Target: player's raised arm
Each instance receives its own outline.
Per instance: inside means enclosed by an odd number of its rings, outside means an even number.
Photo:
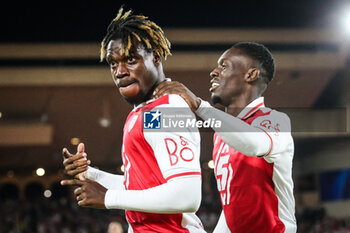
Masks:
[[[272,144],[271,137],[266,133],[262,130],[253,126],[248,124],[240,119],[220,110],[213,107],[206,101],[202,101],[200,106],[195,113],[204,120],[209,120],[207,119],[214,118],[220,121],[221,123],[220,127],[213,127],[214,131],[219,135],[221,139],[231,147],[244,154],[248,156],[263,156],[268,154],[271,149]]]
[[[184,99],[191,109],[192,111],[196,111],[198,108],[201,102],[201,100],[192,92],[184,85],[182,83],[175,81],[167,81],[169,82],[164,82],[162,83],[154,90],[153,95],[154,98],[158,98],[165,95],[170,94],[175,94],[180,96]]]
[[[217,132],[222,139],[230,146],[243,153],[249,156],[259,156],[266,155],[269,151],[271,147],[271,141],[269,136],[261,130],[244,122],[240,119],[213,107],[207,102],[202,100],[196,96],[184,85],[178,82],[164,82],[157,87],[153,96],[158,97],[168,94],[176,94],[182,97],[196,114],[204,120],[215,119],[221,122],[220,127],[213,127],[213,130]]]

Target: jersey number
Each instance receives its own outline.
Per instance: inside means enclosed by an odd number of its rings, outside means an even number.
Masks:
[[[222,154],[221,156],[219,152],[216,156],[219,156],[216,163],[216,174],[218,190],[220,194],[223,206],[224,205],[228,205],[230,202],[230,187],[233,176],[233,170],[231,165],[229,162],[230,154]],[[223,148],[222,153],[224,150]]]
[[[126,189],[128,189],[129,183],[129,171],[131,166],[130,161],[126,153],[123,153],[124,165],[124,185]]]

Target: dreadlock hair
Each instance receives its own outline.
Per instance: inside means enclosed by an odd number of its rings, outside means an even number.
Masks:
[[[156,24],[148,19],[148,17],[141,15],[132,15],[132,11],[130,10],[124,13],[123,12],[123,5],[119,10],[118,14],[112,21],[107,29],[107,33],[103,39],[101,43],[100,57],[100,61],[104,60],[106,53],[106,48],[108,44],[112,40],[117,39],[121,39],[121,46],[120,55],[129,56],[130,50],[132,46],[132,42],[137,41],[143,44],[145,49],[150,52],[154,52],[166,59],[168,55],[171,55],[170,49],[171,45],[169,41],[165,36],[163,30]]]
[[[238,42],[232,46],[232,48],[236,48],[242,50],[243,52],[261,65],[265,72],[261,73],[264,78],[264,79],[267,84],[273,79],[275,71],[275,67],[274,60],[271,53],[270,52],[264,45],[258,43],[252,42]]]

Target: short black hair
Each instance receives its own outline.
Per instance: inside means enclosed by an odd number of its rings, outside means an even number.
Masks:
[[[267,84],[273,79],[275,71],[275,67],[274,60],[270,51],[264,45],[254,42],[238,42],[231,47],[234,48],[242,50],[243,52],[254,60],[258,62],[264,70],[261,74],[264,78]]]
[[[132,11],[130,10],[124,13],[123,12],[123,5],[119,10],[117,15],[110,24],[107,29],[107,33],[103,39],[101,43],[100,58],[101,61],[105,58],[106,54],[106,48],[108,44],[111,40],[117,39],[121,39],[121,48],[120,53],[126,56],[128,56],[132,45],[135,40],[141,43],[147,51],[156,52],[160,56],[166,59],[168,55],[171,55],[170,49],[171,45],[169,41],[165,36],[163,30],[156,24],[148,19],[148,17],[141,15],[132,15]]]

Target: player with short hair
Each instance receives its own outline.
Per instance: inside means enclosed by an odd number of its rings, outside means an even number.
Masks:
[[[166,95],[158,99],[151,99],[153,91],[158,85],[166,80],[162,65],[162,59],[170,55],[170,43],[159,26],[142,15],[133,15],[131,11],[124,12],[121,7],[117,16],[108,27],[106,35],[101,44],[101,60],[106,59],[110,67],[112,77],[121,94],[127,102],[135,106],[128,116],[124,127],[122,151],[122,157],[125,171],[124,176],[107,173],[88,166],[91,162],[85,158],[84,144],[79,144],[77,155],[70,154],[67,149],[63,149],[65,172],[77,179],[62,180],[61,185],[80,186],[74,190],[79,206],[96,208],[119,209],[125,209],[129,228],[128,232],[190,232],[201,233],[205,232],[199,219],[194,213],[199,207],[201,199],[201,175],[199,159],[200,153],[200,136],[197,128],[190,128],[185,132],[154,132],[144,130],[143,113],[152,113],[155,121],[158,117],[159,111],[151,112],[156,109],[177,107],[183,111],[194,115],[185,101],[179,95]]]
[[[218,110],[196,96],[182,84],[177,82],[170,82],[161,84],[155,89],[154,97],[160,97],[165,94],[178,94],[182,96],[196,114],[204,120],[214,118],[222,122],[221,127],[212,127],[215,131],[214,138],[213,159],[215,166],[214,170],[221,199],[223,210],[214,233],[283,233],[295,233],[297,228],[295,217],[295,203],[293,195],[292,164],[294,148],[289,117],[285,114],[265,107],[262,95],[273,78],[275,69],[273,57],[267,48],[261,44],[250,42],[240,42],[224,52],[218,60],[218,66],[210,73],[211,79],[211,99],[214,104],[222,104],[225,108],[225,112]]]

